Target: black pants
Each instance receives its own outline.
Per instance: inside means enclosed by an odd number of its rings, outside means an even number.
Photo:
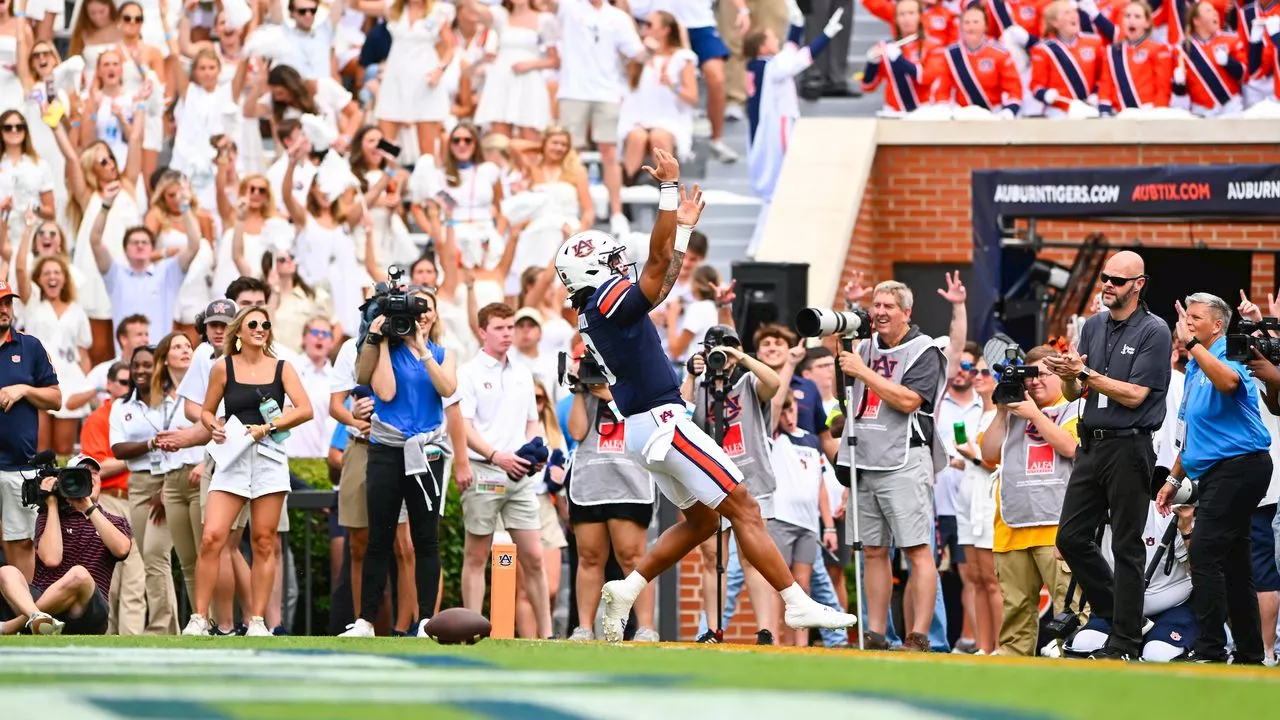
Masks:
[[[414,547],[419,620],[431,617],[439,590],[441,563],[439,547],[439,523],[441,504],[446,482],[443,459],[429,463],[430,474],[406,476],[403,448],[370,443],[369,447],[366,486],[369,527],[362,581],[361,617],[372,624],[377,618],[393,559],[393,547],[401,503],[407,504],[410,532]]]
[[[814,60],[812,66],[802,74],[802,81],[833,85],[849,83],[850,76],[848,64],[849,47],[854,24],[855,9],[853,0],[811,0],[811,10],[806,17],[804,42],[810,43],[821,35],[826,25],[837,9],[843,8],[842,23],[844,27],[830,42],[829,47]]]
[[[1127,437],[1088,441],[1078,449],[1073,470],[1065,491],[1056,545],[1082,589],[1093,614],[1107,620],[1112,628],[1108,645],[1136,657],[1140,654],[1142,643],[1145,550],[1143,535],[1151,501],[1151,477],[1155,460],[1151,436],[1144,434]],[[1102,554],[1096,538],[1099,526],[1109,519],[1112,532],[1112,548],[1115,565],[1114,573]]]
[[[1224,624],[1229,618],[1235,643],[1235,662],[1261,664],[1264,650],[1260,626],[1260,614],[1252,575],[1251,536],[1252,515],[1268,488],[1273,464],[1268,452],[1260,451],[1219,461],[1200,478],[1200,495],[1190,547],[1191,576],[1193,583],[1191,602],[1196,615],[1199,633],[1194,646],[1194,653],[1208,659],[1226,659]]]

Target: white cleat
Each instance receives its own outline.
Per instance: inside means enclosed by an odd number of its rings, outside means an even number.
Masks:
[[[623,631],[635,598],[630,596],[623,590],[624,586],[624,581],[611,581],[604,584],[602,591],[602,600],[604,604],[604,612],[602,622],[604,638],[608,643],[620,643],[623,639]]]
[[[589,642],[594,641],[595,637],[591,628],[579,626],[574,629],[568,640],[571,642]]]
[[[375,637],[374,627],[370,623],[363,619],[358,619],[353,623],[348,625],[346,630],[337,637],[354,638],[368,638]]]
[[[788,627],[795,629],[815,628],[830,629],[837,629],[851,627],[857,624],[856,616],[838,611],[809,599],[807,603],[797,606],[787,606],[785,610],[785,622]]]
[[[251,618],[245,634],[246,637],[274,637],[274,634],[266,627],[264,619],[260,616],[256,616]]]
[[[189,621],[181,633],[184,636],[205,636],[210,634],[210,628],[208,620],[200,614],[193,614],[190,617]]]
[[[37,612],[31,616],[25,626],[32,635],[59,635],[63,632],[64,623],[44,612]]]
[[[658,632],[650,628],[639,628],[636,632],[633,638],[633,642],[640,643],[656,643],[660,642],[660,636]]]

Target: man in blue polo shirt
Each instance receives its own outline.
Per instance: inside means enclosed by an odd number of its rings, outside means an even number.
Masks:
[[[23,507],[21,502],[22,470],[37,450],[38,411],[61,408],[62,396],[48,353],[37,338],[13,330],[15,291],[6,283],[0,281],[0,523],[3,527],[4,552],[8,563],[18,568],[30,582],[35,572],[34,539],[37,507]]]
[[[1166,484],[1157,496],[1157,509],[1167,517],[1172,499],[1183,476],[1199,482],[1199,497],[1194,528],[1189,537],[1193,592],[1191,600],[1199,630],[1192,652],[1178,659],[1204,663],[1227,663],[1225,621],[1230,620],[1235,643],[1234,664],[1263,664],[1263,650],[1258,603],[1253,584],[1250,539],[1252,513],[1267,490],[1271,474],[1270,436],[1260,416],[1256,386],[1244,364],[1226,359],[1225,331],[1231,320],[1231,309],[1222,299],[1207,293],[1195,293],[1176,306],[1180,318],[1175,326],[1175,340],[1189,351],[1183,403],[1179,413],[1175,443],[1180,452]]]

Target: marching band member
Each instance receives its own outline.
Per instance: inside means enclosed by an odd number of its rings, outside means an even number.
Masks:
[[[1097,35],[1106,43],[1112,43],[1116,38],[1116,31],[1121,22],[1121,18],[1125,4],[1124,0],[1080,0],[1077,5],[1082,31]]]
[[[1280,0],[1276,0],[1266,7],[1260,0],[1244,7],[1239,14],[1241,21],[1238,26],[1241,36],[1248,39],[1248,57],[1249,79],[1242,89],[1244,106],[1248,108],[1269,98],[1274,101],[1280,90],[1276,86],[1276,53],[1280,45],[1275,39],[1280,33]]]
[[[1093,34],[1081,32],[1079,15],[1070,0],[1059,0],[1045,8],[1043,41],[1034,47],[1031,53],[1032,67],[1031,90],[1036,99],[1045,104],[1045,116],[1052,118],[1065,117],[1071,106],[1077,102],[1096,106],[1098,81],[1106,50],[1102,39]]]
[[[862,83],[863,92],[870,92],[883,83],[885,87],[885,104],[880,114],[889,116],[912,112],[928,101],[928,92],[937,74],[942,44],[922,26],[923,0],[898,0],[895,6],[894,41],[879,43],[868,52]]]
[[[1168,108],[1172,89],[1172,54],[1168,46],[1152,38],[1152,10],[1145,0],[1131,0],[1125,7],[1122,18],[1124,40],[1113,43],[1106,53],[1107,62],[1103,68],[1099,86],[1100,111],[1104,114],[1138,108]]]
[[[1173,75],[1173,94],[1180,96],[1189,96],[1192,113],[1202,117],[1213,117],[1241,112],[1243,108],[1240,84],[1246,73],[1247,53],[1245,44],[1237,35],[1221,31],[1220,17],[1216,8],[1206,0],[1201,0],[1191,5],[1183,40],[1177,47],[1177,60]]]
[[[937,41],[942,48],[958,41],[958,9],[960,3],[953,0],[922,0],[917,14],[918,23],[923,29],[925,36],[929,39]],[[900,23],[898,15],[900,2],[892,0],[863,0],[864,9],[897,29]],[[864,90],[868,89],[864,77]],[[898,39],[905,36],[899,34]],[[906,34],[917,32],[913,30]]]
[[[966,9],[961,18],[960,41],[944,50],[943,55],[946,65],[946,72],[941,72],[933,92],[933,102],[950,102],[960,107],[980,107],[1005,118],[1014,118],[1021,108],[1023,90],[1011,54],[986,37],[988,21],[986,10],[976,4]]]

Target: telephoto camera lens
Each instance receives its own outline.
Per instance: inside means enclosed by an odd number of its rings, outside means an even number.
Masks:
[[[708,368],[713,371],[721,371],[728,364],[728,355],[724,350],[718,349],[713,349],[706,354],[705,361]]]

